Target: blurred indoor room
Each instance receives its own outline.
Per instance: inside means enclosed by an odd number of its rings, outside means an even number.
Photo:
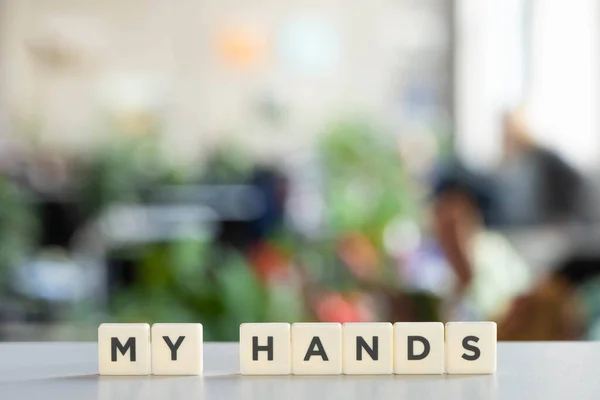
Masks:
[[[206,341],[236,341],[241,322],[459,321],[496,320],[499,340],[597,340],[600,333],[600,0],[321,0],[317,1],[161,0],[0,0],[0,341],[95,340],[99,322],[202,322]]]

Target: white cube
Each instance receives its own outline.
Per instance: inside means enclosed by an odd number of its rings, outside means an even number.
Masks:
[[[98,351],[99,375],[148,375],[150,372],[150,328],[148,324],[141,323],[125,324],[120,324],[104,323],[99,326],[98,331]]]
[[[291,373],[291,358],[290,323],[245,323],[240,325],[240,373],[244,375],[285,375]]]
[[[450,322],[446,324],[446,370],[448,374],[493,374],[496,370],[497,346],[497,327],[495,322]]]
[[[344,374],[391,374],[393,371],[393,329],[391,323],[344,323],[343,328],[343,370]]]
[[[439,322],[427,322],[421,323],[403,322],[394,324],[394,374],[444,374],[445,353],[444,332],[444,325]]]
[[[292,326],[292,373],[298,375],[333,375],[342,373],[342,326],[338,323],[294,323]]]
[[[152,373],[155,375],[198,375],[202,374],[203,366],[203,329],[202,324],[196,323],[158,323],[151,326],[151,330],[152,342],[151,346],[152,352]]]

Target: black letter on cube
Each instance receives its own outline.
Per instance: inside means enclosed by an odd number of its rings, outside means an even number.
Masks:
[[[177,351],[180,346],[185,338],[185,336],[179,336],[175,344],[173,344],[168,336],[163,336],[163,338],[166,343],[170,349],[171,351],[171,360],[176,362],[177,358]]]
[[[421,360],[427,357],[430,352],[430,345],[429,341],[425,338],[421,336],[408,336],[408,360]],[[414,341],[418,341],[422,343],[424,347],[424,349],[422,353],[418,355],[414,354]]]
[[[123,356],[130,349],[130,361],[135,363],[136,359],[136,344],[135,337],[129,337],[127,341],[124,346],[120,343],[119,339],[115,337],[111,337],[111,361],[116,363],[117,359],[117,350],[119,350]]]
[[[477,360],[480,356],[481,352],[479,348],[469,344],[468,342],[472,341],[476,343],[479,341],[479,338],[475,336],[468,336],[463,339],[462,344],[465,349],[473,352],[473,355],[469,355],[465,354],[462,355],[462,358],[469,361],[473,361]]]
[[[273,336],[268,336],[267,339],[267,345],[265,346],[259,346],[258,343],[258,339],[257,335],[252,337],[253,343],[253,361],[258,361],[258,352],[261,351],[267,351],[267,360],[272,362],[273,358]]]
[[[321,356],[323,361],[329,361],[328,357],[325,351],[321,341],[319,337],[315,336],[311,341],[309,348],[305,356],[304,361],[309,361],[312,355],[319,355]],[[313,348],[317,347],[317,349],[316,350]]]
[[[356,358],[358,361],[362,361],[362,353],[363,347],[372,359],[372,360],[377,361],[378,359],[378,337],[376,336],[372,337],[373,342],[373,346],[371,349],[362,336],[357,336],[356,341],[357,339],[356,348]]]

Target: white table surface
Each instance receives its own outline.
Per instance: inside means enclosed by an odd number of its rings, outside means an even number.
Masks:
[[[567,343],[498,343],[498,371],[495,375],[465,376],[454,375],[422,376],[395,375],[389,376],[241,376],[238,372],[238,343],[205,343],[204,375],[195,377],[169,377],[153,376],[131,377],[102,377],[97,375],[97,347],[95,343],[0,343],[0,399],[81,399],[85,400],[98,399],[221,399],[316,399],[320,398],[339,399],[441,399],[445,400],[492,399],[600,399],[600,343],[587,342]]]

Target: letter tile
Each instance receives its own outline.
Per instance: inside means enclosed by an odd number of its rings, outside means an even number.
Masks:
[[[444,374],[444,369],[445,358],[444,325],[440,322],[434,322],[414,323],[405,322],[394,324],[394,374]]]
[[[495,322],[450,322],[446,324],[446,370],[448,374],[493,374],[496,370],[497,342],[497,327]]]
[[[148,375],[150,372],[150,329],[149,325],[144,323],[120,324],[102,323],[98,329],[98,351],[99,375]]]
[[[338,323],[293,323],[292,328],[292,373],[296,375],[333,375],[342,373],[342,326]]]
[[[392,323],[345,323],[343,326],[343,370],[344,374],[391,374],[393,371],[393,332]]]
[[[202,324],[196,323],[158,323],[152,325],[151,331],[152,337],[152,373],[155,375],[198,375],[202,374],[203,366],[203,329]]]
[[[240,371],[242,375],[285,375],[291,373],[291,358],[290,323],[245,323],[240,325]]]

